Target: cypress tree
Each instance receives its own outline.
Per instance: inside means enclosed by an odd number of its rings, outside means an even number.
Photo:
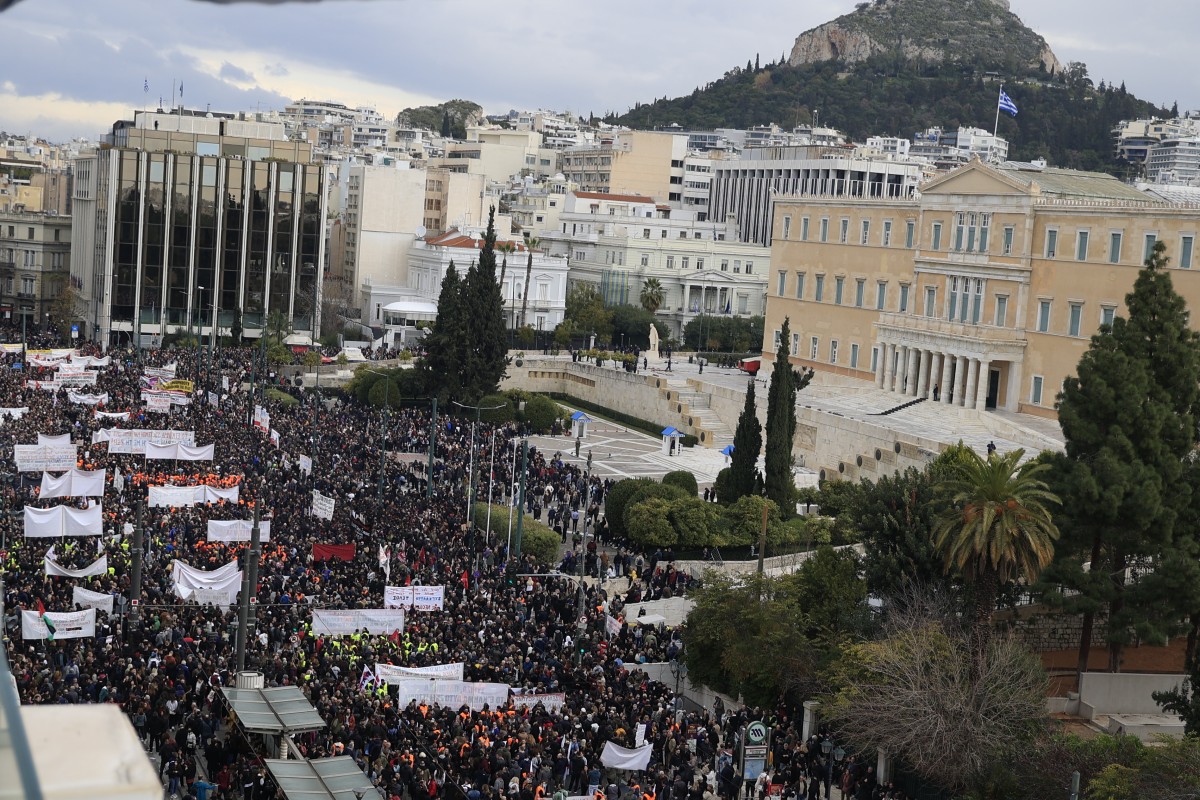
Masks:
[[[481,397],[496,392],[505,372],[507,347],[500,288],[497,280],[495,251],[496,237],[494,225],[495,208],[492,206],[478,261],[469,269],[463,287],[464,328],[466,332],[463,343],[465,351],[462,393],[468,402],[475,402]]]
[[[795,405],[797,392],[807,386],[812,377],[812,370],[797,371],[790,365],[790,318],[784,319],[769,389],[766,431],[765,474],[765,489],[767,497],[775,502],[784,516],[789,517],[795,513],[795,491],[792,470],[792,451],[796,422]]]
[[[442,281],[438,302],[438,315],[432,331],[424,340],[425,357],[422,363],[426,374],[426,385],[444,401],[458,393],[461,383],[462,369],[461,342],[465,337],[465,331],[462,304],[462,283],[452,260]]]
[[[729,496],[721,498],[722,502],[732,503],[744,496],[755,493],[756,463],[762,447],[762,428],[757,416],[754,379],[752,377],[748,382],[745,406],[741,413],[735,433],[728,485]]]
[[[1085,672],[1096,613],[1106,611],[1110,671],[1120,671],[1122,647],[1136,637],[1160,642],[1173,632],[1181,618],[1200,609],[1200,588],[1180,576],[1195,573],[1194,559],[1183,555],[1195,551],[1194,533],[1180,519],[1195,519],[1194,475],[1189,459],[1197,440],[1196,424],[1200,392],[1200,340],[1189,327],[1185,300],[1173,290],[1163,243],[1157,243],[1126,299],[1127,314],[1092,337],[1090,346],[1059,396],[1059,417],[1066,442],[1066,454],[1054,457],[1053,488],[1063,500],[1060,528],[1064,536],[1043,581],[1079,592],[1061,599],[1066,610],[1084,614],[1077,669]],[[1134,566],[1150,570],[1134,582],[1126,583],[1126,570]]]

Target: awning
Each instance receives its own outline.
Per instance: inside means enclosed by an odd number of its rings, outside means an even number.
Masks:
[[[331,758],[301,761],[297,760],[265,759],[266,766],[288,800],[382,800],[382,795],[349,755]]]
[[[684,434],[673,427],[667,427],[662,431],[661,435],[665,437],[682,437],[686,434]]]
[[[383,308],[384,311],[409,315],[437,317],[437,304],[431,302],[415,300],[404,300],[386,304]]]
[[[572,421],[592,422],[593,420],[589,417],[582,411],[575,411],[571,416]]]
[[[286,686],[258,689],[223,688],[222,692],[239,719],[244,729],[251,732],[276,734],[314,731],[326,727],[325,721],[297,687]]]

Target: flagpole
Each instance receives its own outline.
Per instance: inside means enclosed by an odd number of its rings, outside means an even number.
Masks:
[[[993,131],[993,138],[997,137],[998,129],[998,123],[1000,111],[1000,99],[1003,93],[1003,83],[1001,83],[997,99],[995,119]]]

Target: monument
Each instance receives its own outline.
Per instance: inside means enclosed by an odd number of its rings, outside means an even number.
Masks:
[[[649,344],[647,357],[656,361],[660,359],[659,350],[660,337],[655,325],[651,323],[649,334]]]

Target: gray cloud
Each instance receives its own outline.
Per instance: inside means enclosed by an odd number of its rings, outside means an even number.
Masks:
[[[218,74],[220,78],[230,81],[242,83],[251,83],[256,82],[253,74],[235,65],[228,62],[223,62]]]

